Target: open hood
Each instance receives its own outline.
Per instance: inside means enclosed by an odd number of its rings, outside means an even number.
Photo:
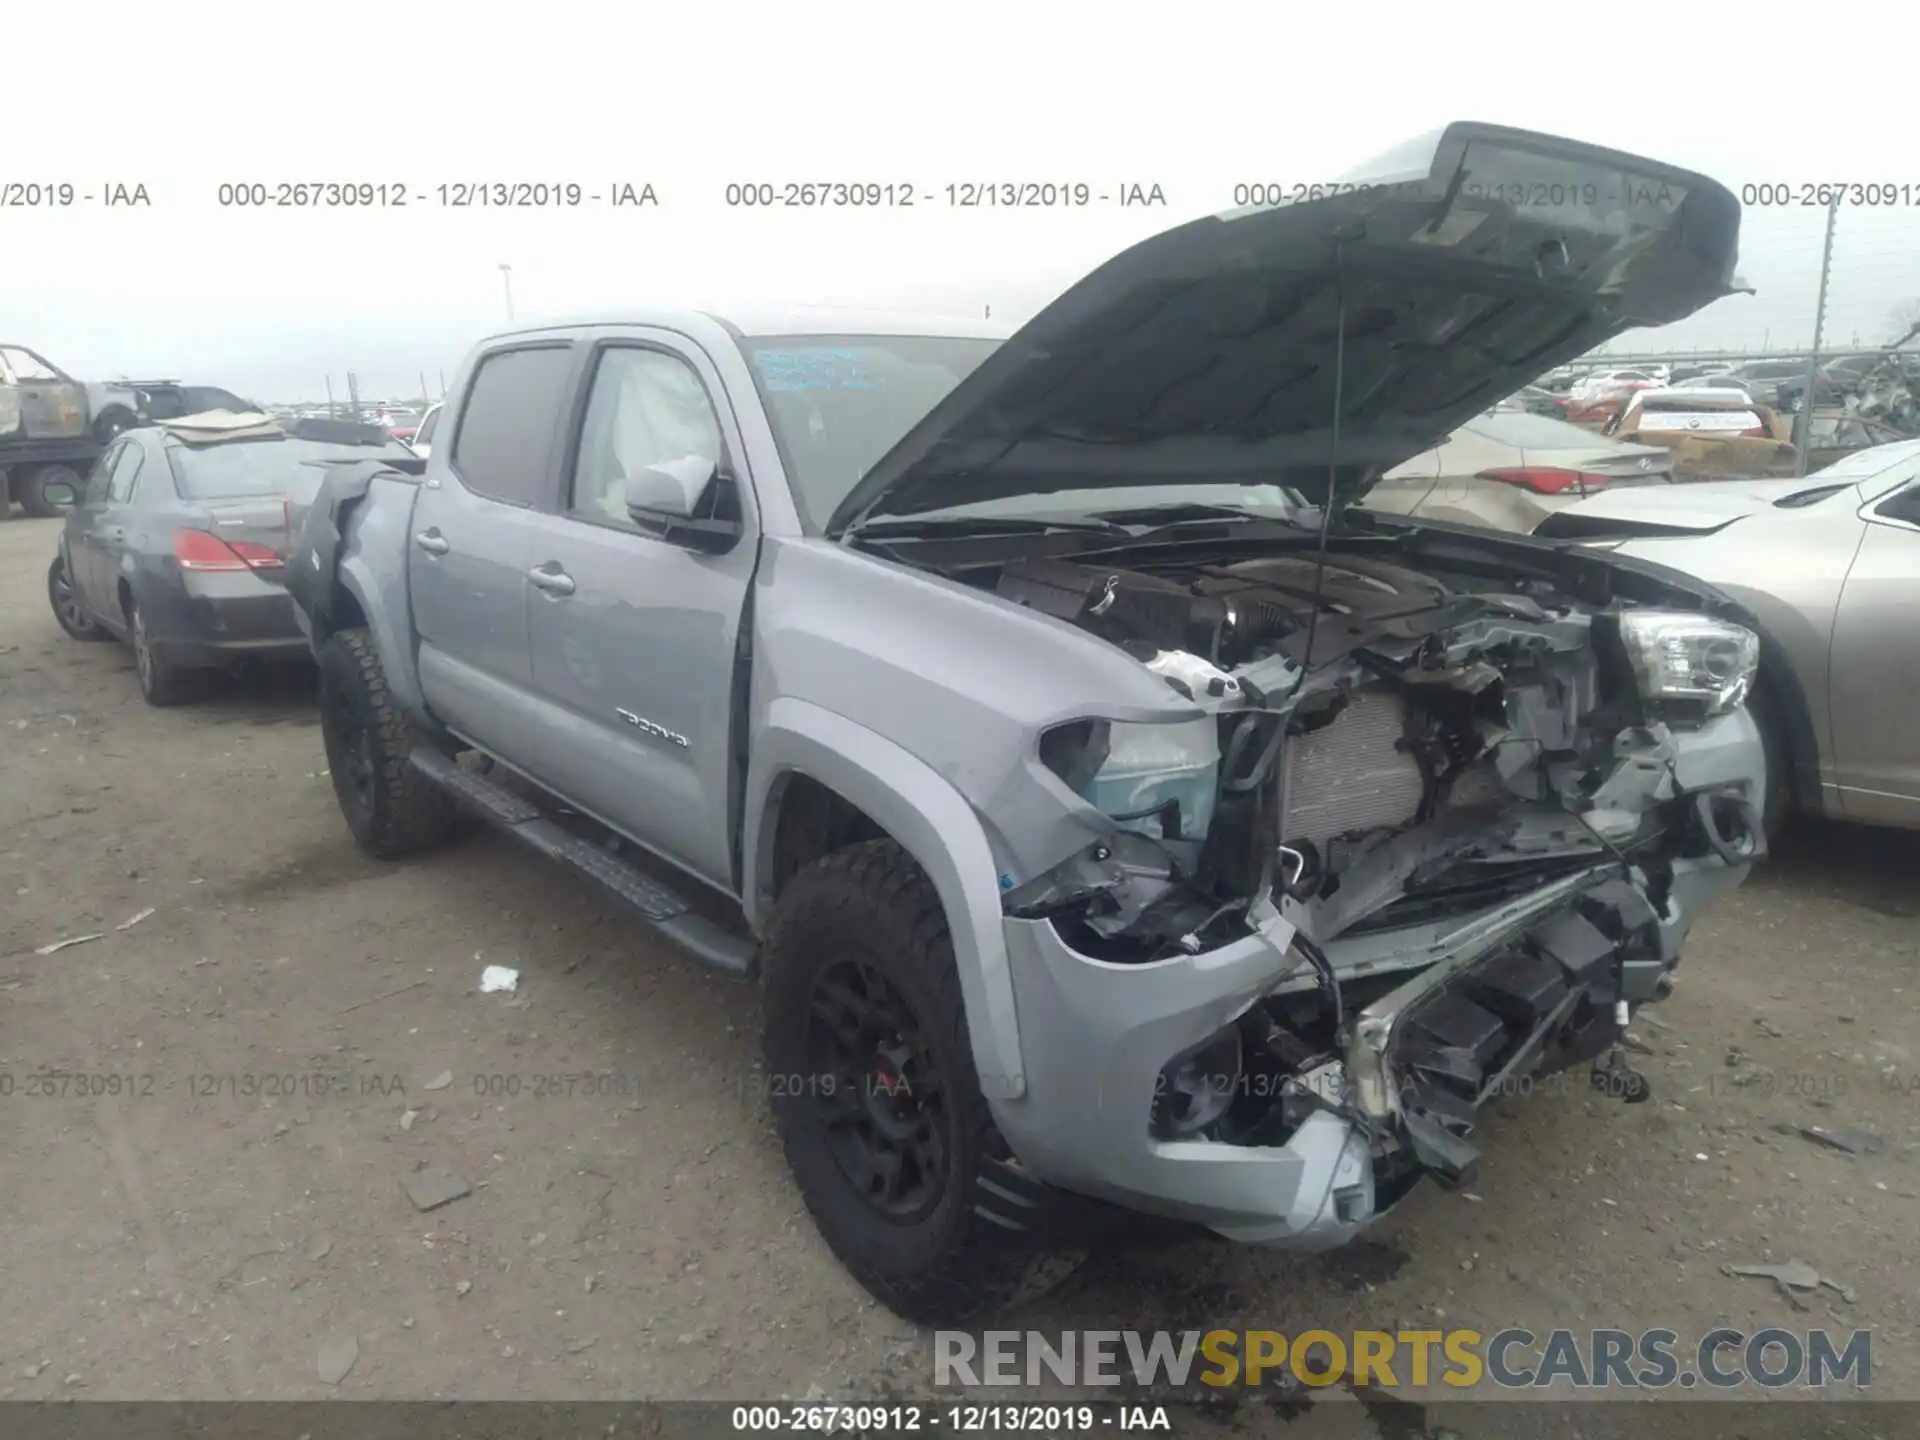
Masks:
[[[1695,173],[1577,142],[1477,123],[1460,123],[1402,146],[1315,198],[1206,216],[1143,241],[1096,269],[1014,334],[868,472],[831,517],[826,532],[838,537],[872,516],[906,515],[991,499],[1072,490],[1192,483],[1288,485],[1316,503],[1350,504],[1384,470],[1434,445],[1454,427],[1540,375],[1631,329],[1670,323],[1734,292],[1740,206],[1728,189]]]

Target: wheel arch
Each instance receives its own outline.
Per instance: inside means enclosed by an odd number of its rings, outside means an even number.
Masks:
[[[132,406],[116,401],[105,406],[90,421],[89,432],[95,439],[104,442],[120,432],[103,433],[109,420],[123,417],[125,422],[119,429],[135,428],[140,422],[139,412]]]
[[[904,848],[927,874],[946,912],[976,1066],[983,1090],[993,1099],[1013,1099],[1024,1093],[1025,1081],[994,860],[983,828],[968,802],[931,767],[881,735],[853,721],[805,701],[785,698],[773,701],[753,743],[748,772],[742,843],[742,904],[756,933],[765,932],[777,897],[782,829],[789,804],[817,803],[824,790],[828,806],[857,830],[869,825]]]
[[[1807,695],[1784,650],[1761,625],[1749,619],[1761,643],[1759,671],[1754,684],[1761,723],[1776,723],[1786,748],[1790,771],[1789,791],[1795,811],[1818,816],[1824,810],[1818,731]]]

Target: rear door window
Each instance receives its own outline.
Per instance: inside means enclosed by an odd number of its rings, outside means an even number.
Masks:
[[[109,479],[106,498],[109,504],[123,504],[130,500],[137,483],[143,460],[143,453],[139,444],[127,443],[122,446],[116,459]]]
[[[484,497],[519,507],[535,507],[548,492],[554,439],[572,365],[572,345],[560,344],[497,351],[482,359],[462,403],[451,454],[452,467],[464,485]]]
[[[83,489],[82,504],[91,507],[97,507],[105,504],[113,471],[123,453],[132,447],[133,441],[119,440],[102,453],[89,472]]]

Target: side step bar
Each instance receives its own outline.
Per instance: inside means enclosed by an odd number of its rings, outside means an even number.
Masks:
[[[735,979],[748,980],[754,971],[757,946],[751,937],[734,932],[694,912],[688,900],[625,859],[569,831],[544,815],[538,806],[482,774],[465,769],[431,746],[419,745],[411,752],[411,762],[423,775],[495,827],[591,881],[636,912],[657,935],[708,968]]]

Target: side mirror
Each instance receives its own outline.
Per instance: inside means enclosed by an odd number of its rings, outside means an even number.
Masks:
[[[628,515],[636,525],[665,540],[707,553],[722,553],[731,549],[743,531],[734,479],[722,465],[695,455],[639,470],[625,481],[624,497]]]
[[[656,522],[660,518],[692,518],[718,472],[712,462],[696,456],[687,457],[645,468],[626,479],[624,497],[629,511],[638,523]]]

